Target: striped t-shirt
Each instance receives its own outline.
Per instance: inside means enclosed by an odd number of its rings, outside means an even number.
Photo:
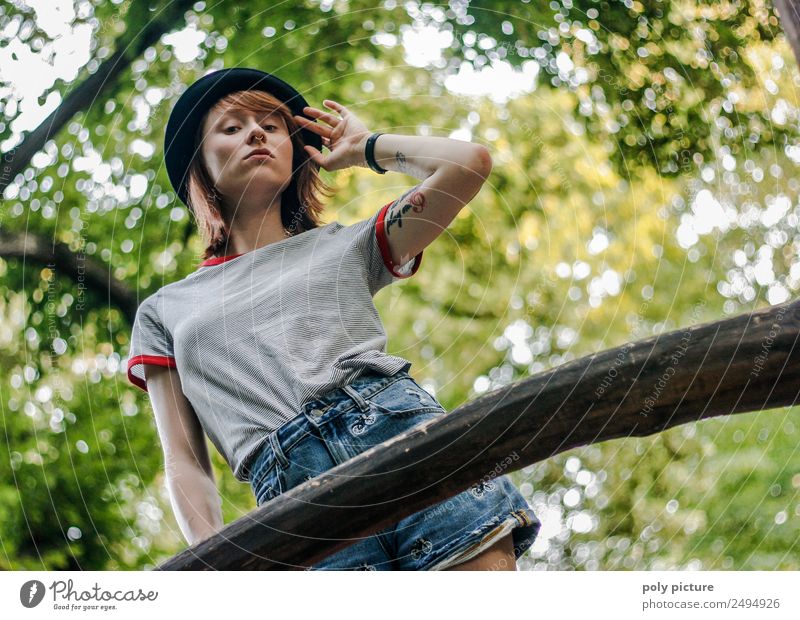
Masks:
[[[143,364],[152,364],[177,368],[183,390],[207,435],[241,482],[249,479],[249,464],[270,433],[299,414],[302,405],[332,389],[348,384],[369,368],[390,376],[411,366],[408,359],[386,354],[386,333],[372,298],[379,290],[397,280],[414,275],[422,262],[422,251],[404,266],[393,265],[384,228],[384,218],[391,202],[369,218],[348,226],[333,222],[241,254],[208,259],[183,279],[164,286],[140,303],[133,326],[127,371],[130,382],[147,391]]]

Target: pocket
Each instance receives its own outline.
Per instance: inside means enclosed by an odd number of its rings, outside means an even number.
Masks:
[[[254,485],[253,485],[257,506],[260,506],[284,492],[285,484],[284,473],[281,466],[277,461],[273,461],[272,464],[259,474]]]
[[[390,416],[401,417],[425,413],[446,413],[444,407],[429,393],[420,386],[416,381],[409,377],[405,377],[392,383],[385,388],[367,398],[371,405],[379,412]]]

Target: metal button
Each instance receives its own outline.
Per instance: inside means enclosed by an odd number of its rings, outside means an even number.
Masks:
[[[320,417],[322,416],[324,412],[322,410],[315,408],[311,410],[311,414],[316,417]]]

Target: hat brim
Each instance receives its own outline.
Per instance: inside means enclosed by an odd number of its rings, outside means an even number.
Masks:
[[[183,203],[191,209],[188,199],[188,171],[194,154],[195,146],[194,141],[201,122],[208,110],[221,99],[230,93],[242,90],[261,90],[270,93],[288,106],[292,113],[307,118],[312,121],[316,120],[303,113],[303,108],[309,105],[304,97],[293,87],[274,75],[258,70],[246,68],[233,68],[216,71],[201,78],[192,84],[180,97],[173,108],[166,127],[164,145],[165,161],[169,178],[174,190]],[[299,128],[303,141],[321,151],[322,147],[321,136],[305,128]]]

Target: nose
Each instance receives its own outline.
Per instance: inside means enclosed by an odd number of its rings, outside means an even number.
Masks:
[[[259,124],[254,124],[253,128],[248,136],[248,142],[251,144],[255,143],[259,143],[266,144],[266,133],[264,129]]]

